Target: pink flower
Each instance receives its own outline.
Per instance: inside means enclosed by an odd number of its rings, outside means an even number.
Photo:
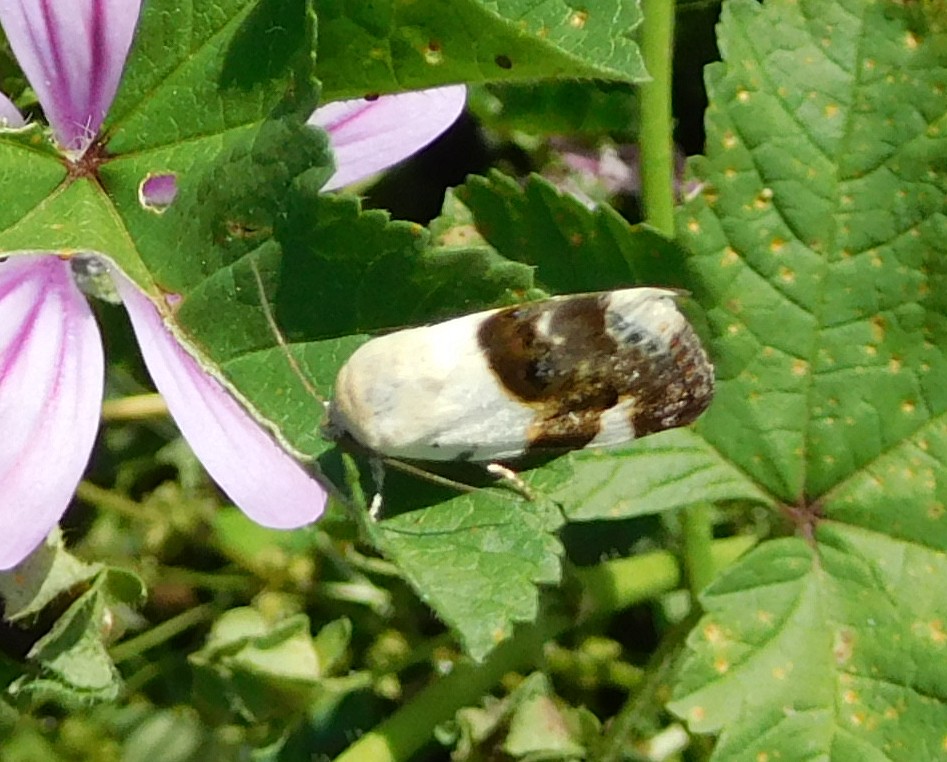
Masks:
[[[0,261],[0,475],[0,570],[14,567],[39,545],[67,508],[89,458],[98,426],[103,390],[104,357],[100,335],[91,310],[73,272],[89,260],[68,260],[49,252],[32,252]],[[223,490],[250,518],[266,526],[290,528],[314,521],[323,511],[327,493],[174,337],[154,303],[128,278],[113,268],[110,274],[128,312],[152,378],[188,443]],[[93,141],[115,94],[138,19],[140,0],[0,0],[0,21],[10,45],[38,97],[67,162],[77,159]],[[453,122],[464,105],[464,87],[448,88],[335,104],[318,109],[310,121],[328,129],[338,168],[328,186],[335,189],[394,164],[430,142]],[[7,98],[0,94],[0,129],[21,127],[23,119]]]

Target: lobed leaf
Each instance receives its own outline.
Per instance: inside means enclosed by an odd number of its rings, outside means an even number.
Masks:
[[[939,483],[945,457],[946,398],[939,380],[946,369],[942,264],[947,253],[945,101],[946,46],[942,25],[924,19],[925,10],[884,3],[769,2],[764,6],[738,0],[726,6],[719,33],[724,62],[708,68],[707,156],[692,165],[704,189],[680,211],[680,232],[693,251],[694,290],[707,309],[718,376],[718,397],[696,430],[719,454],[778,502],[805,539],[765,542],[705,592],[707,615],[695,630],[672,708],[688,718],[694,730],[722,732],[714,759],[929,758],[942,752],[947,680],[938,667],[943,651],[942,615],[947,603],[942,584],[947,532]]]

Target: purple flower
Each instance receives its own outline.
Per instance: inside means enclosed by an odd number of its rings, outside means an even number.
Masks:
[[[104,359],[100,334],[75,274],[83,260],[62,258],[51,252],[32,252],[0,261],[0,475],[0,570],[14,567],[39,545],[65,511],[85,468],[97,430],[103,392]],[[157,306],[126,276],[112,268],[111,276],[130,317],[148,369],[187,441],[221,488],[252,519],[267,526],[288,528],[310,523],[322,513],[326,492],[173,336]],[[75,160],[92,144],[115,94],[138,19],[141,0],[0,0],[0,24],[37,96],[67,162]],[[430,142],[457,118],[465,99],[464,87],[448,88],[334,104],[318,109],[310,121],[328,129],[338,168],[329,185],[334,189],[394,164]],[[6,97],[0,94],[0,129],[19,128],[24,120]]]

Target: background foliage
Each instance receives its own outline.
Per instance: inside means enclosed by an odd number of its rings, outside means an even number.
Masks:
[[[32,135],[0,140],[0,250],[86,248],[106,252],[145,287],[157,280],[183,295],[179,326],[199,350],[357,507],[334,504],[320,523],[292,533],[261,529],[224,503],[166,420],[119,406],[148,387],[121,313],[105,305],[112,404],[93,465],[58,538],[0,584],[5,603],[0,751],[6,759],[434,759],[935,759],[947,756],[947,524],[943,461],[947,458],[944,297],[947,39],[942,4],[815,0],[678,6],[674,79],[647,78],[642,58],[671,8],[627,1],[593,0],[580,10],[559,2],[453,0],[430,3],[218,0],[207,8],[150,0],[107,128],[111,153],[100,192],[78,183],[52,198],[62,167],[53,155],[22,151]],[[387,478],[383,521],[366,519],[361,463],[318,436],[322,406],[295,374],[267,321],[264,299],[321,398],[348,354],[371,333],[543,295],[656,283],[683,288],[717,369],[718,396],[698,424],[605,452],[577,452],[523,471],[535,501],[496,486],[472,468],[444,474],[485,488],[463,493],[393,470]],[[357,197],[319,194],[331,166],[322,135],[299,126],[321,97],[326,100],[460,81],[471,84],[469,114],[438,144]],[[676,237],[653,200],[672,186],[647,125],[666,148],[672,135],[647,100],[655,91],[673,100],[678,144],[692,157],[677,182]],[[140,210],[137,181],[157,168],[180,171],[180,196],[161,218]],[[577,170],[576,156],[630,165],[638,135],[645,186]],[[0,84],[29,102],[9,55],[2,55]],[[217,235],[236,220],[246,236]]]

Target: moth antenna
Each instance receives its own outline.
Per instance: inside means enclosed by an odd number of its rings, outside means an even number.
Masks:
[[[284,336],[277,323],[268,299],[259,269],[255,260],[250,259],[249,263],[260,297],[260,305],[268,325],[288,363],[308,393],[315,399],[324,403],[324,399],[306,376],[298,362],[291,352]]]

